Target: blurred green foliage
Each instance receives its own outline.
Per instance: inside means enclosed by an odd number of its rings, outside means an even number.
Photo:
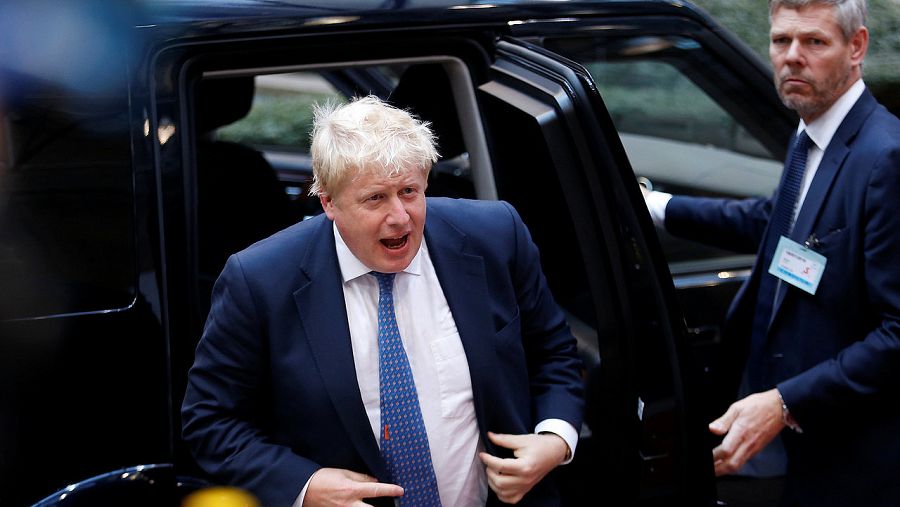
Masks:
[[[257,93],[251,111],[244,119],[218,130],[218,138],[225,141],[246,143],[257,146],[280,146],[301,152],[309,152],[310,135],[313,119],[313,105],[322,104],[329,100],[335,100],[336,96],[324,94],[277,94]]]
[[[721,106],[714,101],[675,67],[660,61],[632,61],[624,62],[584,63],[594,79],[617,129],[624,132],[698,144],[711,145],[755,156],[767,156],[765,149],[750,137]]]

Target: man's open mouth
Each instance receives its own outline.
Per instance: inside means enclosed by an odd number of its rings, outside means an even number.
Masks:
[[[403,247],[407,243],[409,235],[407,234],[403,236],[398,238],[389,238],[380,240],[383,245],[389,249],[398,249]]]

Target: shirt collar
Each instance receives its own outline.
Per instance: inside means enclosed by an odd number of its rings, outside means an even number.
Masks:
[[[369,273],[374,270],[368,267],[353,254],[343,239],[336,225],[333,222],[333,227],[336,250],[341,271],[343,282],[346,283],[359,277]],[[422,275],[421,260],[422,254],[427,255],[427,247],[425,241],[422,241],[418,252],[408,266],[401,272],[417,275]]]
[[[817,148],[824,151],[827,147],[846,116],[864,92],[866,86],[860,78],[821,116],[807,125],[801,118],[797,133],[805,130]]]

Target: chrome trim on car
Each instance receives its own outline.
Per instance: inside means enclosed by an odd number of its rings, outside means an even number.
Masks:
[[[738,270],[727,270],[715,272],[696,273],[685,275],[677,275],[672,278],[676,289],[680,289],[704,287],[710,287],[726,283],[742,283],[750,277],[751,269],[740,269]]]

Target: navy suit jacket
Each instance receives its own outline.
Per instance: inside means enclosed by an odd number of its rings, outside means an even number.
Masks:
[[[814,505],[900,505],[900,122],[866,91],[852,108],[827,147],[791,233],[791,239],[802,244],[812,235],[819,241],[814,248],[828,260],[815,296],[785,283],[777,298],[763,351],[762,390],[776,386],[805,433],[782,432],[789,461],[784,503]],[[666,228],[675,234],[709,242],[714,237],[721,246],[744,252],[761,249],[774,198],[736,200],[672,197],[666,209]],[[760,278],[768,275],[768,266],[756,265],[731,306],[725,331],[725,338],[747,353]],[[732,386],[736,386],[741,370],[732,371]]]
[[[331,221],[322,215],[291,227],[230,257],[213,291],[212,306],[191,373],[183,406],[183,435],[199,464],[220,481],[243,487],[257,495],[265,506],[290,506],[312,474],[320,467],[347,468],[386,480],[385,469],[361,399],[357,381]],[[468,362],[479,429],[488,453],[509,456],[488,442],[486,431],[517,434],[533,432],[535,421],[559,417],[579,429],[583,404],[576,344],[548,288],[540,267],[538,252],[518,214],[506,203],[428,198],[425,237],[435,269],[458,328]],[[545,480],[524,499],[525,505],[555,505],[556,490]]]

